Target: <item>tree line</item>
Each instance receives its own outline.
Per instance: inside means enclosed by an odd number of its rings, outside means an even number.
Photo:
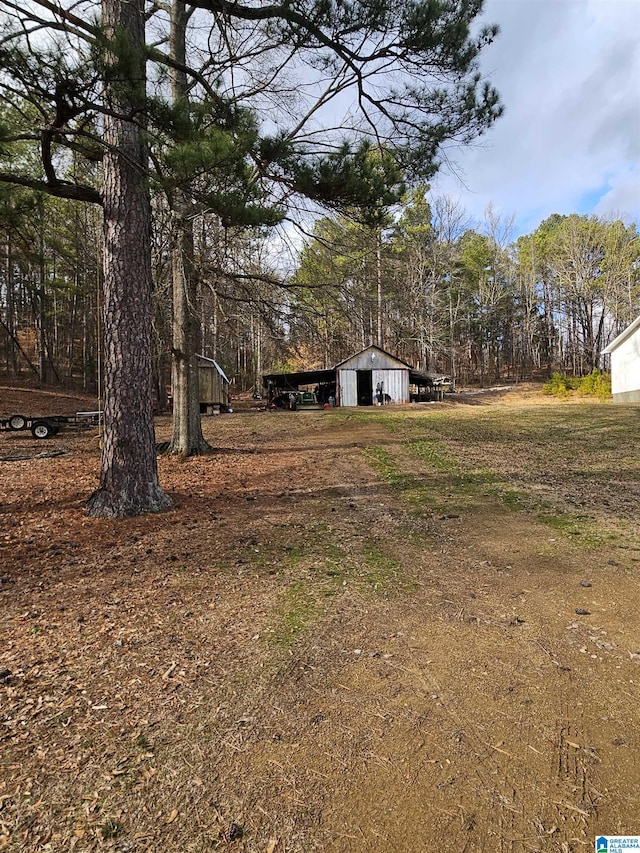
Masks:
[[[489,206],[483,222],[472,226],[464,210],[447,198],[431,199],[425,187],[415,190],[387,220],[370,225],[345,216],[320,219],[313,236],[302,251],[294,280],[300,288],[293,297],[290,322],[293,361],[298,350],[304,361],[328,365],[373,341],[420,369],[450,375],[454,382],[485,384],[547,376],[556,370],[580,377],[603,365],[601,350],[640,313],[640,240],[635,223],[586,215],[551,215],[530,234],[513,239],[513,218],[500,216]]]
[[[477,26],[483,0],[358,1],[292,0],[281,4],[196,0],[147,4],[142,0],[33,1],[27,4],[4,2],[0,10],[0,179],[11,209],[15,187],[100,207],[102,216],[99,296],[104,367],[104,428],[100,485],[87,504],[90,515],[122,516],[166,509],[171,503],[158,482],[152,419],[152,192],[157,192],[169,222],[172,305],[171,340],[174,429],[170,452],[186,455],[206,450],[199,422],[196,359],[201,327],[195,259],[195,218],[213,213],[225,227],[272,226],[301,204],[320,204],[335,211],[351,203],[372,211],[396,197],[405,181],[432,176],[438,166],[438,151],[443,144],[468,142],[484,132],[502,113],[498,94],[478,71],[478,55],[497,35],[497,26]],[[46,268],[31,276],[39,285],[41,371],[46,364]],[[10,270],[9,361],[21,346],[14,324],[23,303],[12,304],[14,271]],[[241,272],[244,285],[255,280]]]
[[[224,227],[218,215],[200,212],[193,220],[193,268],[196,281],[200,352],[219,361],[238,391],[259,390],[262,372],[330,366],[373,341],[422,370],[448,375],[459,384],[526,380],[559,371],[579,377],[603,366],[601,349],[640,313],[640,240],[635,224],[585,215],[550,216],[533,233],[511,240],[512,222],[488,210],[484,222],[471,227],[464,210],[447,198],[431,198],[426,186],[410,193],[383,225],[365,223],[347,214],[319,219],[297,258],[293,273],[285,276],[270,253],[274,237],[266,228]],[[14,190],[4,200],[0,231],[5,260],[0,271],[0,357],[7,376],[29,375],[44,383],[69,384],[97,392],[102,365],[101,299],[102,223],[97,209],[23,189]],[[156,403],[165,409],[170,388],[173,304],[170,212],[160,196],[152,198],[152,374]]]
[[[42,380],[99,382],[105,406],[100,486],[87,502],[90,515],[120,516],[167,509],[171,503],[158,482],[152,415],[153,385],[161,399],[171,372],[173,436],[169,452],[187,455],[206,451],[199,418],[195,353],[204,352],[256,378],[264,367],[289,360],[308,316],[302,307],[331,314],[324,337],[325,355],[333,341],[335,318],[346,309],[332,294],[339,291],[358,317],[373,298],[376,339],[391,344],[390,330],[419,338],[422,360],[436,359],[443,333],[435,308],[446,292],[452,360],[467,307],[456,263],[445,273],[447,288],[435,281],[440,272],[413,267],[409,314],[394,270],[402,261],[389,217],[399,204],[408,217],[407,188],[428,180],[438,170],[441,147],[470,142],[488,129],[503,111],[497,91],[478,73],[478,56],[498,35],[495,25],[478,25],[484,0],[340,0],[289,0],[285,4],[220,0],[172,0],[167,4],[112,0],[33,0],[28,4],[4,2],[0,11],[0,223],[3,251],[1,356],[8,371],[30,370]],[[339,231],[343,216],[358,223],[371,242],[361,255],[374,270],[375,296],[367,295],[362,277],[303,282],[304,251],[297,274],[285,280],[272,260],[273,230],[280,223],[307,222],[310,212],[322,211]],[[480,370],[490,370],[499,275],[483,278],[479,323]],[[425,249],[409,243],[413,225],[406,224],[406,255]],[[318,231],[305,250],[309,256],[318,240],[329,246]],[[432,276],[425,296],[418,284],[422,275]]]
[[[0,204],[0,371],[7,376],[35,380],[42,384],[63,385],[98,394],[104,358],[102,306],[103,224],[100,209],[26,190],[10,191]],[[285,279],[278,277],[266,255],[266,241],[260,229],[224,228],[216,215],[204,213],[194,218],[194,265],[200,352],[217,360],[232,378],[238,391],[253,388],[262,372],[282,357],[281,326],[288,287]],[[152,281],[151,344],[154,403],[165,409],[171,384],[173,299],[170,213],[159,199],[152,199],[151,275]]]

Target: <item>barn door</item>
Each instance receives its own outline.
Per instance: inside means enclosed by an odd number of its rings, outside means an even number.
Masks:
[[[357,372],[354,370],[338,370],[339,396],[339,406],[357,406]]]

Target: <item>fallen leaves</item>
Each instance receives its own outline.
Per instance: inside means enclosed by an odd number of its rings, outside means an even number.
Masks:
[[[530,782],[536,769],[546,775],[517,800],[523,811],[559,804],[544,820],[560,844],[570,820],[588,821],[570,772],[593,766],[590,739],[601,749],[618,735],[633,743],[625,715],[640,652],[635,644],[637,616],[615,579],[634,571],[631,550],[622,569],[609,568],[585,550],[574,564],[562,551],[561,535],[549,541],[534,520],[502,514],[485,531],[473,513],[463,512],[464,537],[442,539],[426,517],[406,535],[409,516],[360,461],[349,434],[312,418],[305,422],[274,418],[251,438],[264,452],[247,454],[243,423],[216,421],[216,440],[227,452],[193,462],[159,459],[162,480],[176,493],[176,511],[161,516],[117,522],[86,520],[81,502],[92,487],[98,456],[82,436],[69,457],[4,466],[0,499],[13,521],[0,532],[0,613],[4,633],[0,653],[0,846],[25,853],[48,836],[51,851],[165,853],[224,849],[274,853],[337,846],[335,820],[356,804],[393,846],[396,816],[406,828],[426,819],[421,808],[433,793],[466,828],[451,801],[475,808],[478,839],[496,803],[468,782],[477,769],[482,781],[517,785],[521,770]],[[371,537],[396,554],[416,582],[410,594],[360,585],[353,565]],[[323,602],[294,639],[276,640],[283,595],[296,582]],[[567,701],[573,724],[566,729],[561,779],[548,780],[558,715]],[[623,809],[622,782],[599,764],[611,802]],[[592,577],[600,599],[575,598],[578,577]],[[567,613],[581,602],[593,608],[594,619],[577,619],[564,631]],[[433,618],[433,604],[445,595],[451,598],[451,622]],[[594,662],[578,655],[581,645],[603,655],[598,679],[592,679]],[[564,680],[550,664],[558,656],[576,675]],[[358,492],[358,513],[342,518],[341,506]],[[244,499],[249,487],[259,495],[258,506]],[[617,774],[630,750],[618,749]],[[388,796],[393,808],[368,808]],[[505,602],[519,595],[517,617]],[[437,788],[443,769],[454,783]],[[496,580],[492,563],[509,569]],[[521,535],[530,523],[535,535],[529,540]],[[620,623],[610,626],[620,600]],[[469,735],[451,740],[453,727]]]

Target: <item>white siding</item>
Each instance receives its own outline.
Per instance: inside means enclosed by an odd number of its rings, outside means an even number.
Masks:
[[[611,354],[612,390],[615,399],[620,395],[625,395],[625,398],[629,399],[628,395],[634,392],[640,392],[640,328],[635,333],[622,342]],[[632,399],[640,399],[639,395]]]
[[[355,370],[341,370],[337,370],[339,391],[338,392],[338,404],[341,406],[357,406],[357,374]]]
[[[604,354],[611,354],[612,392],[615,403],[640,402],[640,315],[604,350]]]

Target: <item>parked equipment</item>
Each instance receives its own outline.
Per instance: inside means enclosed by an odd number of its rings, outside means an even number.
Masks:
[[[15,414],[6,419],[0,419],[0,431],[7,431],[14,432],[30,430],[33,437],[39,439],[45,439],[55,435],[62,429],[66,427],[71,429],[80,430],[100,425],[102,417],[102,412],[79,412],[72,416],[55,415],[51,416],[26,416],[19,414]]]

